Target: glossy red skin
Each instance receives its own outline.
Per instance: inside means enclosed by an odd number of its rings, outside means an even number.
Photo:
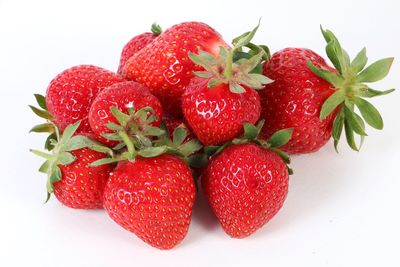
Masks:
[[[152,42],[137,53],[128,60],[122,72],[123,76],[129,80],[134,80],[147,86],[151,91],[155,95],[159,98],[165,110],[176,116],[181,115],[180,104],[180,98],[186,86],[193,77],[193,71],[202,70],[202,67],[196,65],[188,58],[188,52],[198,53],[199,49],[209,52],[213,54],[217,54],[220,46],[227,46],[220,34],[206,24],[198,22],[186,22],[175,25],[168,29],[160,35]]]
[[[134,37],[124,46],[121,54],[120,61],[117,73],[122,75],[122,70],[124,66],[128,59],[143,48],[154,40],[158,35],[154,34],[150,32],[146,32],[146,33],[141,34]]]
[[[256,123],[260,115],[261,109],[259,96],[255,90],[244,86],[246,92],[239,94],[233,93],[229,90],[229,86],[225,84],[219,85],[211,89],[207,87],[208,80],[196,77],[191,81],[182,97],[182,108],[186,121],[200,141],[205,145],[221,145],[232,139],[242,132],[244,122]]]
[[[85,134],[91,136],[92,132],[88,120],[88,113],[92,102],[98,93],[106,87],[113,84],[124,81],[122,77],[112,72],[96,66],[88,65],[81,65],[70,68],[64,71],[55,77],[50,83],[47,89],[46,98],[46,102],[48,110],[53,116],[54,123],[62,130],[63,130],[69,125],[74,123],[79,120],[82,120],[81,124],[76,133]]]
[[[268,150],[263,149],[255,144],[231,145],[220,154],[212,158],[202,175],[202,185],[203,191],[214,213],[220,222],[225,232],[232,237],[237,238],[243,238],[249,236],[268,222],[281,208],[287,195],[288,189],[288,172],[285,164],[281,158],[276,154]]]
[[[112,114],[110,109],[112,106],[116,107],[127,115],[130,107],[134,107],[136,111],[145,107],[152,107],[158,119],[151,124],[155,127],[160,125],[163,112],[160,101],[153,95],[150,92],[146,87],[136,82],[128,81],[127,82],[117,83],[106,88],[97,95],[91,106],[89,113],[89,123],[94,134],[93,137],[97,140],[107,145],[112,146],[118,144],[114,141],[110,141],[101,135],[103,133],[112,133],[112,130],[108,129],[107,124],[111,122],[114,123],[119,124],[117,120]]]
[[[74,162],[68,165],[59,165],[62,173],[62,179],[54,184],[54,194],[61,203],[71,208],[82,209],[99,209],[103,207],[102,201],[103,199],[103,191],[107,180],[114,167],[111,165],[105,165],[94,167],[89,166],[89,164],[106,156],[105,154],[87,149],[81,149],[70,152],[77,158]]]
[[[323,103],[334,91],[331,84],[311,72],[306,64],[309,59],[318,67],[334,72],[335,70],[327,65],[324,59],[309,49],[297,48],[287,48],[273,54],[271,60],[265,63],[263,67],[263,74],[275,81],[265,86],[265,89],[259,91],[262,109],[261,117],[265,122],[261,137],[268,139],[272,134],[281,129],[288,128],[294,128],[291,140],[285,145],[280,148],[285,151],[292,154],[310,153],[318,150],[327,143],[331,135],[333,122],[336,112],[334,112],[322,121],[319,118],[321,108]]]
[[[181,160],[175,156],[165,154],[154,158],[145,158],[137,157],[136,160],[131,162],[127,161],[120,162],[108,181],[105,189],[104,198],[104,206],[111,218],[121,226],[127,230],[135,234],[145,242],[159,249],[171,249],[182,241],[188,230],[191,219],[192,210],[194,203],[196,191],[193,178],[189,167]]]

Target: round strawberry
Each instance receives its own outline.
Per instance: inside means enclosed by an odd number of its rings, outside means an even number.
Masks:
[[[95,97],[101,90],[110,85],[123,81],[122,77],[114,73],[99,67],[88,65],[82,65],[73,67],[64,71],[55,77],[50,83],[47,89],[46,98],[46,104],[48,110],[52,116],[52,120],[60,129],[62,131],[69,125],[74,123],[79,120],[83,120],[77,133],[91,134],[91,129],[87,119],[90,106]]]
[[[213,155],[201,176],[203,191],[212,209],[226,233],[235,238],[243,238],[249,236],[269,221],[282,207],[288,191],[288,175],[293,172],[286,164],[290,163],[289,157],[282,151],[276,148],[287,142],[291,138],[292,129],[285,129],[277,132],[267,141],[257,139],[263,123],[261,120],[257,126],[248,123],[244,123],[244,136],[220,147],[210,153],[211,148],[207,149],[209,154]]]
[[[389,71],[393,58],[381,59],[365,68],[367,60],[365,47],[351,62],[347,53],[341,46],[338,40],[330,30],[321,30],[328,44],[326,48],[328,56],[334,65],[335,69],[327,65],[324,59],[309,49],[299,48],[287,48],[274,54],[270,60],[263,65],[263,73],[275,81],[265,86],[265,90],[260,91],[262,110],[261,118],[265,119],[266,123],[263,130],[263,137],[267,138],[277,130],[290,127],[294,129],[293,138],[282,149],[290,153],[307,153],[319,150],[332,136],[336,150],[343,128],[345,129],[347,142],[351,148],[358,151],[366,135],[365,128],[365,122],[374,128],[383,129],[383,120],[376,108],[363,98],[367,98],[387,94],[394,90],[382,91],[374,90],[364,83],[374,82],[383,79]],[[360,136],[361,142],[359,146],[355,142],[355,134]],[[356,113],[356,107],[360,112],[361,116]]]
[[[47,186],[48,200],[53,192],[59,201],[68,207],[80,209],[97,209],[103,207],[102,203],[103,191],[106,182],[113,168],[112,164],[95,167],[91,166],[91,163],[106,157],[106,154],[98,152],[85,148],[89,140],[87,137],[74,135],[80,124],[80,120],[74,124],[66,127],[62,135],[60,135],[58,128],[54,127],[56,134],[56,139],[49,140],[53,144],[52,154],[49,154],[35,150],[31,150],[33,153],[46,159],[38,171],[48,174]]]
[[[116,143],[106,139],[101,135],[105,133],[111,133],[112,131],[107,127],[109,123],[117,123],[117,119],[114,117],[110,108],[114,107],[125,113],[131,108],[138,110],[145,107],[149,107],[153,109],[153,113],[156,117],[150,125],[159,126],[162,118],[162,107],[158,99],[153,95],[150,92],[146,87],[136,82],[131,81],[129,82],[117,83],[106,88],[98,94],[90,108],[89,115],[89,122],[94,134],[95,139],[109,145],[115,145]]]
[[[163,155],[151,158],[136,157],[135,161],[122,161],[118,165],[108,181],[104,193],[104,206],[111,218],[121,226],[137,235],[141,239],[145,242],[160,249],[171,249],[182,241],[188,230],[191,219],[192,210],[194,203],[196,191],[193,178],[190,169],[182,160],[175,156],[169,155]]]
[[[203,67],[203,71],[199,71],[195,72],[196,77],[191,80],[186,89],[182,97],[182,110],[187,123],[194,133],[204,145],[219,145],[227,142],[241,133],[243,122],[255,123],[259,118],[261,109],[259,97],[255,89],[262,89],[264,84],[271,82],[267,77],[254,72],[255,68],[259,65],[265,53],[263,49],[249,58],[242,58],[234,62],[234,56],[237,51],[241,51],[243,46],[248,45],[258,28],[258,26],[252,31],[245,34],[234,41],[234,48],[229,48],[221,47],[217,57],[205,51],[201,51],[197,54],[189,53],[190,59],[198,65]]]
[[[209,80],[202,78],[194,78],[188,86],[182,98],[182,106],[185,118],[195,134],[204,145],[217,145],[222,144],[234,138],[240,133],[244,122],[254,123],[258,120],[261,110],[259,96],[255,90],[245,86],[243,87],[245,92],[241,93],[232,92],[227,84],[221,84],[209,89],[208,84]]]
[[[218,53],[219,47],[227,45],[218,33],[206,24],[198,22],[186,22],[175,25],[159,35],[156,39],[131,57],[126,63],[123,69],[122,74],[129,80],[134,80],[147,86],[154,95],[158,97],[166,110],[176,115],[181,114],[180,107],[180,99],[185,87],[193,76],[193,71],[203,69],[199,66],[197,66],[188,58],[188,52],[196,52],[200,49],[214,54]]]
[[[162,31],[159,25],[155,24],[153,24],[151,28],[151,32],[146,32],[142,34],[138,35],[134,37],[124,46],[121,54],[120,61],[117,74],[122,74],[122,71],[125,64],[129,58],[146,46],[150,43],[161,34]]]

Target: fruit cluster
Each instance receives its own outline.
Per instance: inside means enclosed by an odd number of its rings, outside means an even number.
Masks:
[[[255,44],[251,41],[259,26],[235,38],[230,46],[211,26],[197,22],[184,22],[171,27],[163,32],[158,25],[152,25],[152,32],[137,35],[124,46],[117,73],[90,65],[75,66],[62,72],[50,82],[45,96],[35,94],[39,107],[30,106],[34,113],[45,119],[45,123],[34,126],[31,131],[48,133],[44,148],[50,152],[30,151],[46,159],[38,171],[48,174],[47,186],[48,198],[53,193],[61,203],[71,208],[84,209],[104,208],[114,221],[147,243],[160,249],[171,249],[183,240],[188,230],[197,191],[198,176],[209,205],[227,234],[236,238],[243,238],[250,235],[269,221],[282,207],[288,191],[290,154],[300,154],[318,151],[332,136],[336,149],[343,129],[351,149],[360,150],[354,135],[359,135],[362,143],[366,135],[365,124],[377,129],[383,129],[383,121],[375,107],[364,99],[389,93],[394,90],[378,91],[370,88],[366,83],[378,81],[386,76],[394,58],[382,59],[366,67],[367,57],[363,48],[352,61],[331,31],[321,29],[327,43],[326,52],[334,67],[329,66],[322,57],[309,49],[299,48],[286,48],[271,55],[267,46]]]

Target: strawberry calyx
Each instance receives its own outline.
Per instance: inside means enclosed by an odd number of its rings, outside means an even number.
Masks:
[[[41,118],[46,120],[46,122],[41,124],[36,125],[31,128],[29,132],[42,133],[47,133],[49,134],[45,142],[44,148],[49,151],[53,150],[53,146],[50,141],[57,138],[57,134],[59,135],[57,127],[54,123],[52,114],[48,111],[45,98],[43,95],[39,94],[34,94],[37,103],[39,107],[34,107],[36,106],[29,105],[30,109],[38,116]]]
[[[145,107],[137,111],[133,108],[129,109],[127,115],[115,107],[110,108],[112,113],[119,123],[109,123],[106,127],[115,132],[101,134],[107,139],[120,142],[117,146],[113,148],[115,153],[109,157],[98,160],[92,163],[91,166],[98,166],[106,164],[114,163],[125,160],[134,161],[137,156],[146,157],[144,158],[156,157],[166,153],[177,155],[188,164],[193,161],[191,155],[202,148],[201,144],[197,139],[193,139],[187,142],[184,141],[188,134],[188,130],[182,125],[175,129],[172,140],[170,139],[168,131],[165,125],[158,127],[153,126],[150,124],[158,119],[154,114],[154,110],[150,107]],[[95,150],[101,147],[91,145],[91,148]]]
[[[212,88],[222,84],[228,84],[231,92],[236,93],[243,93],[247,90],[243,89],[243,85],[258,90],[263,89],[265,84],[273,82],[272,80],[258,72],[253,71],[268,54],[265,50],[250,43],[259,27],[259,23],[252,31],[243,34],[234,40],[234,45],[231,49],[221,46],[217,57],[205,51],[199,50],[197,54],[189,52],[188,55],[191,60],[196,64],[203,67],[205,71],[195,71],[194,74],[199,77],[206,79],[209,79],[208,88]],[[237,56],[242,52],[242,48],[246,46],[250,46],[257,50],[257,54],[251,54],[247,53],[247,56]]]
[[[151,26],[151,31],[153,35],[157,36],[161,34],[162,33],[162,29],[159,24],[158,25],[155,21]]]
[[[50,153],[39,151],[34,149],[30,149],[30,152],[45,159],[45,162],[40,166],[39,171],[48,175],[46,186],[47,190],[47,197],[45,203],[49,200],[51,195],[54,191],[54,184],[62,179],[60,165],[68,165],[74,162],[77,158],[69,152],[87,147],[93,148],[92,149],[112,155],[113,151],[108,148],[104,148],[97,143],[84,136],[74,135],[79,126],[82,121],[77,121],[77,122],[66,127],[61,136],[59,129],[55,125],[54,128],[56,138],[50,138],[49,142],[52,148]]]
[[[287,143],[290,139],[292,135],[293,128],[283,129],[276,132],[267,140],[259,139],[258,137],[264,124],[264,120],[261,120],[255,125],[247,122],[243,124],[243,130],[244,132],[242,137],[233,139],[232,141],[228,142],[221,146],[208,146],[204,148],[205,153],[209,156],[214,156],[220,153],[229,146],[249,143],[253,143],[258,145],[275,153],[280,156],[285,163],[287,167],[289,174],[293,174],[293,170],[289,166],[290,162],[290,158],[288,154],[278,148]]]
[[[332,84],[335,91],[323,104],[320,113],[320,120],[324,119],[334,111],[338,111],[334,121],[332,135],[336,151],[338,151],[337,146],[344,127],[348,145],[355,151],[359,151],[367,134],[365,130],[365,125],[367,124],[374,128],[379,130],[383,129],[383,121],[381,116],[377,109],[369,102],[364,99],[389,94],[395,90],[378,91],[371,88],[366,84],[381,80],[387,76],[393,61],[392,57],[379,60],[366,67],[368,59],[366,55],[366,50],[364,47],[351,62],[347,52],[341,46],[336,36],[329,30],[324,30],[321,26],[321,31],[327,43],[326,50],[327,56],[335,67],[338,72],[333,72],[317,67],[310,61],[306,62],[308,66],[313,73]],[[360,136],[360,144],[357,145],[354,138],[355,134]],[[360,115],[356,113],[356,106],[359,111]]]

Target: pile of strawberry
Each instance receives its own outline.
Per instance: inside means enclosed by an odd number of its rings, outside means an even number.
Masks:
[[[84,209],[104,208],[114,221],[150,245],[162,249],[171,249],[183,240],[188,230],[196,194],[197,183],[201,184],[209,205],[227,234],[236,238],[245,238],[267,223],[282,207],[288,191],[288,178],[292,171],[288,166],[290,162],[288,154],[300,154],[318,151],[332,136],[336,149],[343,129],[349,146],[358,151],[366,134],[365,124],[377,129],[383,129],[383,121],[378,111],[365,99],[389,93],[394,90],[377,91],[365,84],[380,80],[386,76],[394,58],[379,60],[367,67],[366,49],[362,49],[352,61],[332,32],[321,29],[327,43],[326,52],[334,67],[329,66],[322,57],[309,49],[299,48],[286,48],[271,55],[266,45],[254,45],[251,41],[259,26],[235,38],[230,46],[223,40],[220,34],[206,24],[197,22],[186,22],[175,25],[163,32],[158,25],[153,25],[151,33],[144,33],[133,38],[123,49],[117,73],[90,65],[75,66],[62,72],[51,81],[45,96],[35,95],[39,107],[30,106],[34,113],[45,119],[45,123],[33,127],[31,131],[50,133],[45,143],[46,152],[30,150],[46,160],[38,170],[48,175],[47,185],[48,199],[52,192],[61,203],[71,208]],[[356,144],[355,135],[360,136],[361,144]]]

